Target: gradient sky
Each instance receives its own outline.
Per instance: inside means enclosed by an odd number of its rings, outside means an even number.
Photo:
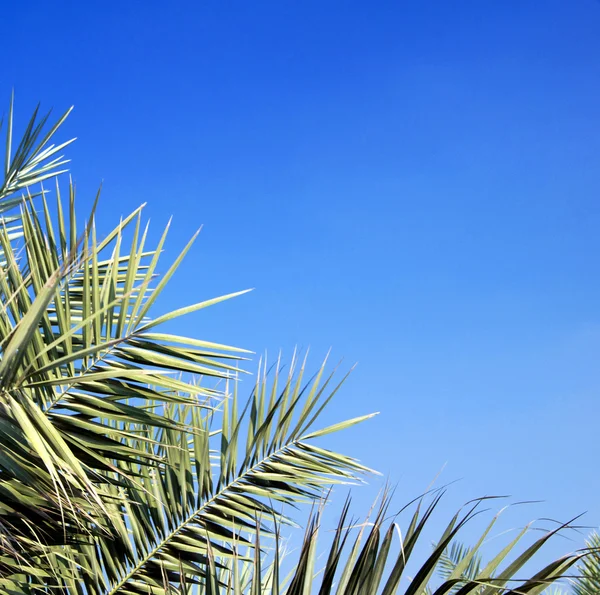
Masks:
[[[332,345],[333,358],[360,364],[323,422],[377,410],[382,416],[332,441],[332,445],[360,457],[396,483],[400,501],[421,493],[445,464],[440,482],[463,479],[451,488],[449,507],[477,495],[507,493],[518,499],[544,499],[525,515],[567,519],[585,510],[588,525],[600,524],[597,429],[600,410],[600,168],[600,2],[589,0],[327,1],[191,2],[32,2],[3,7],[2,79],[6,104],[14,85],[18,116],[25,119],[37,101],[60,110],[76,105],[65,131],[80,138],[69,154],[84,205],[103,178],[100,229],[146,200],[156,235],[172,213],[174,219],[167,257],[173,257],[198,226],[205,225],[197,245],[161,302],[165,308],[253,286],[253,294],[196,315],[175,328],[209,339],[290,356],[293,346],[310,347],[315,366]],[[355,496],[364,505],[383,479]]]

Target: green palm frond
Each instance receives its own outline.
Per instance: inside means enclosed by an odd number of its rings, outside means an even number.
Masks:
[[[23,236],[23,231],[19,215],[12,212],[22,204],[23,195],[36,196],[44,195],[44,191],[31,194],[29,189],[35,185],[64,173],[64,167],[69,161],[62,156],[62,151],[76,139],[71,139],[58,144],[52,142],[60,128],[73,108],[66,111],[53,124],[49,124],[51,112],[40,116],[39,104],[35,109],[19,142],[14,141],[14,93],[10,102],[8,114],[0,119],[0,131],[5,128],[4,156],[0,186],[0,223],[5,229],[6,236],[11,242]],[[0,262],[3,261],[4,251],[0,251]]]
[[[481,554],[474,549],[459,542],[455,541],[444,551],[440,559],[438,572],[444,580],[457,577],[464,580],[455,586],[451,592],[456,592],[462,584],[474,580],[480,574],[483,561]]]
[[[0,121],[0,130],[4,124],[6,129],[4,164],[3,172],[4,178],[0,188],[0,214],[19,205],[20,199],[14,196],[15,193],[28,187],[65,172],[66,170],[60,168],[70,162],[59,153],[76,139],[71,139],[58,145],[49,144],[72,110],[68,109],[48,130],[44,130],[51,114],[40,116],[38,105],[28,123],[19,143],[15,145],[13,132],[14,118],[14,93],[9,106],[8,116]]]
[[[586,545],[589,549],[588,555],[583,558],[578,567],[578,577],[573,584],[573,591],[574,595],[595,595],[600,592],[600,536],[597,532],[593,532],[588,538]]]

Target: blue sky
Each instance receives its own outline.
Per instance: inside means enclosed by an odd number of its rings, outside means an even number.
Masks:
[[[254,293],[190,319],[181,327],[202,337],[272,353],[310,346],[314,365],[333,345],[333,358],[360,364],[324,421],[378,410],[383,415],[332,442],[388,475],[402,498],[420,493],[446,464],[441,481],[463,480],[451,489],[450,506],[477,495],[506,492],[518,499],[546,500],[526,514],[566,519],[586,510],[589,525],[600,524],[597,430],[600,407],[600,233],[600,35],[600,2],[585,0],[500,0],[345,2],[130,2],[33,3],[5,6],[2,42],[4,96],[15,87],[18,114],[24,118],[39,99],[45,107],[77,107],[65,130],[80,137],[70,155],[84,205],[103,178],[100,228],[145,201],[156,232],[174,215],[168,258],[203,224],[199,242],[165,296],[164,308],[253,286]],[[367,503],[373,492],[357,493],[358,504]]]

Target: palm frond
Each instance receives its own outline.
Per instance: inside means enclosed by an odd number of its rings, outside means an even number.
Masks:
[[[444,551],[440,559],[438,572],[443,579],[446,580],[458,578],[463,579],[463,583],[458,583],[451,592],[456,592],[464,582],[473,581],[480,574],[483,561],[481,554],[477,552],[477,548],[471,548],[459,542],[455,541]]]
[[[52,141],[72,110],[71,108],[61,115],[54,123],[49,125],[51,113],[40,115],[40,105],[36,107],[19,142],[15,143],[14,126],[14,93],[10,102],[8,114],[0,119],[0,131],[5,128],[4,156],[0,186],[0,223],[5,229],[6,235],[11,242],[23,236],[23,230],[18,214],[9,214],[21,205],[24,195],[35,196],[44,196],[44,190],[30,195],[29,189],[33,186],[55,177],[67,171],[64,167],[69,161],[63,157],[62,151],[76,139],[71,139],[55,145]],[[0,262],[3,261],[3,252],[0,252]]]
[[[592,532],[587,541],[586,544],[589,549],[588,554],[581,561],[578,567],[578,576],[573,583],[572,587],[574,595],[595,595],[600,592],[600,535],[596,532]]]

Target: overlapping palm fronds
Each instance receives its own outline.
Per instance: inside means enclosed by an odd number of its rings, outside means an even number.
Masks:
[[[249,400],[245,405],[238,402],[237,388],[227,395],[225,412],[207,411],[194,405],[171,403],[164,406],[164,416],[174,425],[149,427],[126,422],[124,428],[131,437],[121,439],[132,448],[144,449],[145,458],[156,460],[154,466],[127,460],[115,461],[122,481],[107,488],[113,499],[107,506],[116,530],[109,535],[99,533],[86,540],[84,548],[71,545],[62,550],[64,558],[59,563],[61,580],[53,586],[75,594],[78,588],[89,594],[146,593],[182,592],[182,584],[193,584],[204,578],[210,556],[217,560],[215,567],[223,568],[223,560],[234,558],[239,547],[253,549],[254,538],[260,526],[264,538],[271,533],[270,522],[290,523],[281,506],[314,500],[323,494],[323,487],[335,482],[348,482],[365,469],[354,460],[318,447],[309,442],[331,430],[349,426],[362,420],[350,420],[339,428],[311,429],[319,411],[334,391],[326,389],[331,379],[320,382],[321,371],[311,383],[302,383],[303,369],[294,374],[293,368],[282,384],[276,376],[270,386],[261,374]],[[221,418],[221,432],[213,429],[214,418]]]
[[[304,365],[278,392],[278,370],[269,397],[263,375],[246,410],[223,387],[237,386],[243,350],[161,331],[164,323],[243,293],[232,294],[186,306],[153,318],[150,310],[192,244],[192,240],[162,277],[155,277],[167,229],[155,249],[147,249],[140,208],[99,239],[93,214],[82,228],[77,223],[74,186],[70,185],[66,205],[57,184],[54,212],[42,193],[40,214],[34,208],[31,194],[21,198],[22,246],[15,247],[6,225],[0,229],[0,245],[7,256],[0,282],[0,439],[3,448],[0,457],[0,585],[4,590],[46,592],[131,592],[140,581],[156,581],[156,568],[175,585],[191,572],[210,546],[218,551],[231,546],[233,522],[250,531],[258,514],[276,514],[268,499],[288,503],[319,497],[322,484],[347,479],[363,468],[351,459],[318,448],[307,441],[320,436],[311,429],[325,403],[329,378],[319,387],[322,369],[311,389],[302,384]],[[222,405],[222,428],[211,427],[217,406]],[[190,552],[186,540],[197,540],[197,550]],[[248,436],[242,449],[242,431]]]
[[[56,217],[52,217],[46,197],[41,192],[42,218],[34,211],[31,193],[15,197],[15,193],[30,184],[61,173],[55,169],[66,161],[53,156],[68,143],[47,146],[66,114],[46,134],[42,131],[47,118],[36,121],[37,109],[13,155],[12,135],[13,113],[12,102],[8,119],[5,178],[0,195],[2,213],[19,205],[19,214],[6,216],[0,223],[0,245],[4,258],[0,279],[0,507],[1,547],[6,555],[0,561],[8,573],[24,564],[33,544],[61,543],[73,538],[73,530],[106,529],[106,487],[115,481],[106,474],[115,470],[114,460],[130,457],[140,461],[148,455],[123,443],[117,420],[178,428],[177,424],[139,404],[127,404],[132,398],[155,399],[155,403],[202,402],[220,393],[169,373],[173,369],[180,373],[194,372],[226,379],[243,351],[154,331],[158,325],[174,317],[202,308],[232,296],[211,300],[149,320],[149,308],[179,264],[188,246],[153,291],[151,285],[166,231],[156,251],[144,250],[145,233],[140,237],[140,210],[129,216],[99,242],[96,238],[93,216],[78,234],[72,184],[66,210],[57,187]],[[123,251],[124,232],[133,227],[132,248]],[[19,220],[18,233],[9,225]]]
[[[320,414],[341,385],[324,365],[307,381],[304,362],[294,358],[287,372],[278,360],[269,373],[263,362],[253,383],[244,371],[248,351],[207,340],[171,334],[166,326],[171,321],[239,295],[244,291],[194,303],[156,316],[156,301],[194,242],[193,238],[163,274],[158,276],[168,225],[155,247],[149,247],[141,207],[123,219],[108,233],[96,230],[95,207],[83,226],[76,216],[74,185],[63,195],[57,182],[52,202],[46,192],[30,192],[29,185],[57,175],[65,161],[57,155],[66,144],[49,144],[66,115],[45,133],[46,119],[33,116],[19,145],[14,149],[12,103],[8,117],[5,177],[0,192],[0,578],[0,592],[12,595],[233,595],[334,593],[398,593],[408,558],[438,502],[417,509],[394,554],[393,541],[399,526],[386,520],[390,504],[385,500],[372,524],[356,536],[347,528],[348,508],[344,511],[323,572],[317,576],[317,538],[320,516],[312,516],[292,574],[285,580],[279,552],[280,528],[293,522],[288,512],[299,503],[319,501],[332,484],[353,482],[368,470],[352,458],[320,447],[315,440],[368,419],[369,415],[320,429]],[[482,569],[469,565],[450,573],[434,594],[440,595],[460,586],[456,593],[516,593],[514,576],[553,533],[547,534],[503,570],[495,572],[519,539]],[[477,509],[476,503],[451,521],[435,550],[403,592],[407,595],[424,595],[452,540]],[[548,566],[518,588],[534,595],[568,569],[578,557],[571,555]],[[252,386],[247,401],[238,395],[245,384]],[[463,557],[475,560],[478,544]],[[465,581],[464,569],[475,575]]]
[[[0,438],[3,442],[2,465],[4,489],[12,489],[7,499],[40,513],[40,496],[52,502],[56,514],[71,516],[73,521],[106,516],[104,499],[99,490],[109,483],[106,472],[115,471],[114,458],[147,457],[146,453],[122,442],[123,432],[116,421],[177,428],[176,423],[148,409],[144,404],[192,402],[208,408],[210,399],[221,394],[217,390],[201,387],[190,378],[177,378],[171,371],[182,374],[197,373],[226,380],[242,351],[183,337],[157,334],[154,329],[162,322],[233,296],[225,296],[162,315],[153,321],[146,316],[150,307],[186,252],[189,244],[154,290],[151,286],[164,237],[156,250],[144,250],[145,233],[140,236],[140,211],[131,214],[101,241],[97,241],[93,217],[79,236],[76,227],[73,190],[71,186],[68,221],[58,194],[58,230],[53,229],[48,204],[43,196],[43,223],[27,198],[21,208],[24,248],[18,259],[13,252],[6,232],[0,229],[0,243],[6,255],[5,273],[0,279],[0,329],[2,356],[0,363],[0,422],[4,429]],[[130,249],[123,255],[123,233],[133,226],[133,239]],[[57,528],[61,525],[51,516],[48,523]],[[49,527],[45,527],[45,539],[53,534]],[[29,499],[25,493],[33,490],[37,494]]]
[[[481,512],[481,505],[489,499],[485,498],[470,503],[450,520],[429,557],[422,560],[415,560],[415,554],[442,496],[442,490],[432,496],[428,503],[424,497],[400,511],[408,513],[414,508],[406,527],[401,526],[397,514],[390,514],[390,501],[385,497],[373,517],[354,523],[349,517],[349,503],[344,507],[332,539],[328,538],[329,545],[323,550],[320,546],[322,510],[311,517],[302,544],[291,560],[282,557],[277,548],[268,561],[233,559],[228,563],[226,572],[213,565],[211,572],[213,591],[209,591],[205,585],[189,586],[185,595],[204,595],[210,592],[226,595],[282,594],[291,595],[393,595],[443,595],[451,593],[497,595],[541,595],[549,585],[565,575],[584,554],[570,555],[546,565],[530,578],[521,576],[523,569],[555,534],[569,529],[569,523],[547,532],[529,545],[519,547],[529,528],[523,529],[506,545],[497,551],[489,563],[483,566],[481,549],[485,539],[494,526],[497,517],[492,519],[475,546],[459,551],[451,545],[467,524]],[[226,577],[237,577],[227,582]],[[454,555],[455,565],[449,557]]]

